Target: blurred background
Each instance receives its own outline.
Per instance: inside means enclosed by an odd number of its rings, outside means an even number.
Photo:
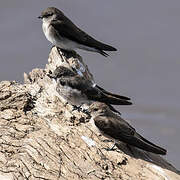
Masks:
[[[175,167],[180,169],[180,158],[179,154],[180,148],[180,83],[180,0],[153,0],[149,1],[139,0],[131,0],[127,1],[123,0],[118,1],[100,0],[93,0],[89,1],[85,0],[30,0],[7,0],[0,3],[0,80],[15,80],[21,83],[23,82],[23,72],[29,72],[34,68],[44,68],[47,61],[51,46],[50,42],[46,40],[41,28],[42,22],[37,18],[43,10],[49,6],[54,6],[60,9],[77,25],[82,29],[97,39],[103,42],[111,45],[117,48],[117,52],[110,53],[110,57],[106,58],[98,54],[84,51],[78,51],[92,72],[97,83],[106,89],[119,94],[131,97],[134,104],[133,106],[117,107],[122,113],[122,116],[130,121],[130,122],[143,136],[168,150],[168,155],[164,157],[169,160]]]

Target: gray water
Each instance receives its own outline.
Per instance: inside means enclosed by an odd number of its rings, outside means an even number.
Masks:
[[[167,149],[169,154],[165,157],[174,165],[180,169],[180,158],[179,154],[180,148],[180,133],[179,129],[180,125],[180,68],[180,0],[153,0],[149,1],[139,0],[118,1],[100,0],[93,0],[89,1],[81,0],[30,0],[0,0],[0,7],[0,80],[14,80],[23,82],[23,72],[29,72],[34,68],[44,68],[49,54],[51,45],[45,38],[42,32],[41,26],[41,22],[37,17],[43,9],[49,6],[55,6],[62,10],[76,24],[91,35],[104,42],[115,46],[119,51],[112,53],[110,57],[106,58],[98,54],[82,51],[78,51],[85,60],[94,76],[97,83],[106,89],[124,95],[131,97],[134,105],[130,107],[118,107],[121,112],[123,117],[129,120],[132,125],[147,138]]]

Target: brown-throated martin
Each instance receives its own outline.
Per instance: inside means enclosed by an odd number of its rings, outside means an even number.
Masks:
[[[68,18],[58,9],[54,7],[48,7],[48,8],[44,10],[38,18],[41,18],[43,22],[42,27],[44,33],[47,39],[54,45],[62,49],[69,51],[71,51],[75,49],[83,49],[89,51],[97,52],[103,55],[104,56],[108,56],[108,55],[105,51],[116,51],[116,48],[100,42],[96,40],[92,37],[83,31],[79,28]]]
[[[135,129],[128,123],[119,116],[113,113],[106,104],[98,102],[93,102],[90,106],[88,110],[91,115],[91,120],[90,120],[101,133],[102,134],[107,137],[114,140],[118,143],[120,141],[121,141],[129,145],[131,145],[139,148],[146,151],[151,152],[158,154],[164,155],[168,152],[166,150],[156,145],[142,137],[141,135],[137,133]]]
[[[57,85],[56,89],[60,96],[61,96],[68,102],[72,105],[79,106],[83,105],[84,104],[88,105],[92,103],[92,101],[97,101],[106,103],[113,111],[120,114],[117,110],[115,110],[113,106],[110,105],[130,105],[133,103],[129,102],[130,98],[112,93],[105,90],[91,81],[87,79],[83,76],[81,76],[76,72],[73,71],[68,68],[63,66],[60,66],[56,68],[52,74],[49,74],[49,76],[57,81]]]

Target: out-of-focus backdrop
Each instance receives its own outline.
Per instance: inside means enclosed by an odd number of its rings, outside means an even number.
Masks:
[[[0,80],[15,80],[23,83],[23,73],[31,71],[34,68],[44,68],[47,61],[51,46],[51,44],[46,40],[41,28],[41,21],[36,18],[40,15],[41,11],[49,6],[54,6],[60,9],[76,24],[85,31],[96,38],[117,48],[119,51],[112,53],[110,57],[106,58],[98,54],[82,51],[78,51],[88,65],[95,78],[96,82],[106,89],[132,98],[134,106],[118,107],[121,112],[123,117],[129,120],[132,125],[145,137],[162,146],[168,150],[168,155],[165,157],[180,170],[180,158],[179,154],[180,150],[180,60],[180,0],[153,0],[149,1],[139,0],[120,1],[98,0],[84,1],[86,0],[35,0],[7,0],[0,3]]]

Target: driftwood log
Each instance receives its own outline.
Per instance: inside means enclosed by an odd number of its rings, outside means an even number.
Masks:
[[[176,180],[180,179],[180,172],[160,156],[133,148],[131,152],[124,143],[120,144],[116,150],[108,152],[105,148],[112,145],[112,142],[103,142],[105,138],[92,130],[89,121],[89,117],[83,113],[76,111],[72,111],[72,106],[63,101],[56,90],[56,84],[46,75],[50,72],[54,71],[57,66],[61,65],[78,68],[86,78],[93,79],[93,77],[79,55],[75,53],[69,54],[59,51],[55,46],[50,53],[48,63],[45,69],[35,69],[28,74],[24,74],[24,84],[19,84],[15,82],[3,81],[0,84],[0,180],[25,180],[44,179],[42,180],[72,179],[76,180],[81,179],[87,179],[91,180],[102,179],[145,180]]]

